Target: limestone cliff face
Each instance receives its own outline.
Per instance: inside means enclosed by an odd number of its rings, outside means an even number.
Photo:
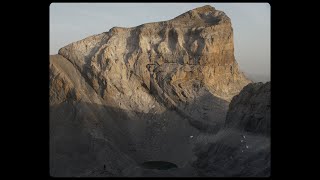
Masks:
[[[162,22],[144,24],[136,27],[128,28],[115,27],[106,32],[72,43],[60,49],[58,55],[50,56],[50,131],[51,173],[55,176],[74,176],[93,174],[101,171],[101,167],[106,164],[106,174],[117,176],[128,174],[131,166],[145,161],[159,160],[172,162],[181,167],[192,159],[192,145],[189,137],[198,135],[200,131],[217,132],[224,124],[229,102],[233,96],[239,93],[242,88],[250,82],[239,69],[234,57],[233,32],[230,19],[222,12],[210,6],[204,6],[187,12],[171,20]]]
[[[92,36],[64,47],[59,50],[59,54],[72,62],[84,76],[96,92],[104,99],[117,99],[116,93],[125,93],[131,105],[142,110],[149,109],[140,103],[142,96],[131,96],[138,91],[144,96],[146,103],[152,100],[149,95],[142,93],[145,89],[154,93],[164,101],[176,106],[181,102],[191,101],[198,93],[191,91],[199,87],[204,87],[213,95],[228,101],[242,89],[249,82],[240,71],[234,57],[233,34],[230,17],[210,6],[205,6],[187,12],[171,20],[162,22],[144,24],[133,28],[128,28],[114,27],[108,32]]]

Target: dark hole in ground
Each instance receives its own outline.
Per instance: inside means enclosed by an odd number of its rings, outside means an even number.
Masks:
[[[178,168],[179,167],[175,164],[170,162],[162,161],[149,161],[142,163],[140,166],[146,169],[151,169],[166,170],[174,168]]]

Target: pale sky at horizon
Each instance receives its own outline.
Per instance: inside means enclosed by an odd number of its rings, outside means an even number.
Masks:
[[[254,74],[260,74],[270,76],[270,51],[271,47],[270,42],[270,18],[271,8],[268,3],[52,3],[50,6],[50,54],[57,54],[59,49],[71,43],[95,34],[109,31],[109,29],[116,26],[121,27],[132,27],[151,22],[164,21],[171,19],[179,15],[192,9],[206,5],[210,5],[214,7],[218,10],[224,11],[231,19],[234,35],[235,56],[241,70],[247,73]]]

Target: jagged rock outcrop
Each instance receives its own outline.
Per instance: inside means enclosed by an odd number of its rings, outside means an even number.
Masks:
[[[190,141],[190,136],[195,136],[202,131],[216,133],[224,124],[229,102],[233,96],[239,93],[242,88],[250,82],[239,69],[234,57],[233,34],[230,18],[224,13],[210,6],[204,6],[187,12],[171,20],[162,22],[144,24],[136,27],[128,28],[115,27],[106,32],[72,43],[60,49],[58,55],[50,56],[50,151],[51,175],[56,176],[85,176],[92,174],[96,176],[108,174],[115,176],[129,175],[133,167],[146,161],[166,161],[175,163],[179,168],[190,162],[193,157],[192,149],[193,145]],[[106,164],[106,170],[100,169]]]
[[[262,134],[270,136],[271,105],[271,89],[270,91],[271,86],[270,81],[266,83],[252,83],[243,88],[240,94],[234,97],[230,103],[229,108],[226,119],[226,123],[225,123],[227,127],[233,127],[245,131],[249,132]]]
[[[231,20],[221,11],[216,10],[210,6],[205,6],[187,12],[171,20],[157,23],[150,23],[131,28],[114,27],[108,32],[92,36],[64,47],[59,50],[59,54],[72,62],[83,74],[95,91],[104,99],[115,98],[113,91],[125,92],[130,98],[132,93],[136,91],[138,85],[144,87],[148,90],[155,93],[165,101],[175,105],[193,98],[197,94],[191,91],[200,87],[206,87],[212,94],[225,100],[229,100],[241,90],[249,82],[240,71],[234,57],[233,34],[233,30],[231,26]],[[130,99],[131,104],[142,110],[148,109],[139,102],[140,96],[135,99]]]
[[[202,135],[197,137],[198,145],[194,150],[198,159],[193,163],[193,167],[195,167],[199,176],[245,176],[249,177],[256,176],[270,176],[270,93],[270,82],[266,83],[252,83],[243,88],[243,90],[236,96],[232,99],[228,113],[225,127],[216,134],[212,136],[206,136]]]

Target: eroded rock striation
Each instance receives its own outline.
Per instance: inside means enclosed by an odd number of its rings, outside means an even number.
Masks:
[[[231,25],[231,20],[221,11],[216,10],[210,6],[205,6],[187,12],[171,20],[162,22],[145,24],[131,28],[114,27],[108,32],[92,36],[64,47],[59,50],[59,54],[69,60],[82,74],[97,93],[104,99],[112,98],[118,100],[113,96],[115,92],[125,92],[129,98],[133,92],[136,92],[139,85],[146,88],[147,90],[155,93],[165,101],[175,105],[180,102],[185,102],[194,97],[196,93],[190,91],[202,87],[206,87],[212,94],[225,100],[229,100],[241,90],[249,82],[240,71],[234,57],[233,32]],[[143,110],[148,109],[139,103],[140,98],[136,99],[131,99],[131,104]]]
[[[106,32],[72,43],[60,49],[57,55],[50,56],[50,152],[51,174],[55,176],[85,176],[89,175],[100,176],[119,176],[130,175],[130,170],[138,164],[148,161],[166,161],[174,163],[181,167],[190,162],[193,154],[189,136],[196,136],[200,131],[216,133],[224,124],[229,102],[246,85],[250,82],[239,69],[234,56],[233,31],[230,18],[223,12],[209,6],[204,6],[189,11],[169,21],[150,23],[130,28],[115,27]]]

